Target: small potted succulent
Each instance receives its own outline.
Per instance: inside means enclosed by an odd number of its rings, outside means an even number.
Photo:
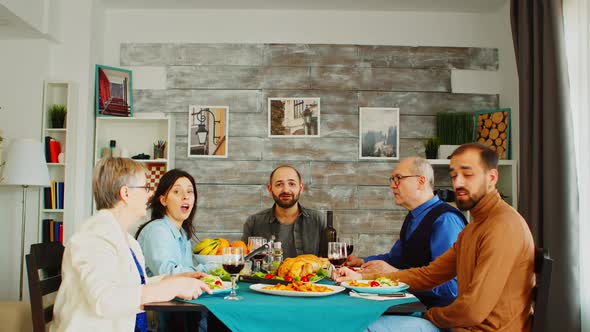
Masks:
[[[440,144],[438,137],[430,137],[424,141],[425,153],[427,159],[437,159],[438,152]]]
[[[62,104],[55,104],[50,107],[49,112],[49,116],[53,128],[64,128],[67,111],[66,106]]]

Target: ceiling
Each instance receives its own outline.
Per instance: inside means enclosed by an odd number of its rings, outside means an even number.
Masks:
[[[222,10],[226,9],[251,10],[326,10],[353,11],[413,11],[482,13],[493,12],[499,9],[507,0],[97,0],[103,3],[104,8],[111,9],[215,9]],[[0,4],[0,40],[15,39],[43,38],[44,34],[35,29],[5,7]]]
[[[508,0],[101,0],[106,8],[127,9],[241,9],[264,10],[323,10],[366,11],[425,11],[470,12],[490,12],[496,10]]]
[[[42,34],[10,11],[0,4],[0,40],[13,39],[18,39],[41,38]]]

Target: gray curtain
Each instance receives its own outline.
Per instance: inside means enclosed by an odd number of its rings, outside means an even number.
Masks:
[[[571,113],[568,100],[569,89],[565,53],[562,5],[561,0],[511,0],[511,16],[513,36],[519,77],[520,138],[519,211],[530,225],[537,246],[548,249],[554,261],[549,303],[548,331],[580,331],[579,249],[578,234],[579,230],[578,197]]]

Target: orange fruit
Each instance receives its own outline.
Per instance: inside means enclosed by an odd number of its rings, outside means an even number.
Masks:
[[[218,239],[220,243],[218,249],[216,253],[218,255],[222,255],[223,248],[229,247],[230,245],[229,241],[223,238],[218,238]]]
[[[231,247],[239,247],[243,248],[244,252],[244,254],[248,254],[249,253],[249,249],[246,244],[242,241],[240,240],[238,240],[231,243]]]

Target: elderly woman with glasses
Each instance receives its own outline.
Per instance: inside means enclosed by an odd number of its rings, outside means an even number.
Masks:
[[[71,238],[65,249],[62,265],[62,282],[54,305],[54,319],[50,331],[147,331],[147,322],[142,307],[144,303],[170,300],[176,297],[187,299],[193,299],[201,295],[202,291],[212,293],[207,285],[198,279],[202,274],[198,272],[178,274],[173,276],[165,275],[150,278],[146,276],[142,251],[136,240],[127,232],[130,226],[146,215],[146,204],[151,195],[146,182],[146,171],[143,165],[130,159],[120,158],[104,158],[96,165],[93,177],[93,192],[98,212],[84,223]]]

